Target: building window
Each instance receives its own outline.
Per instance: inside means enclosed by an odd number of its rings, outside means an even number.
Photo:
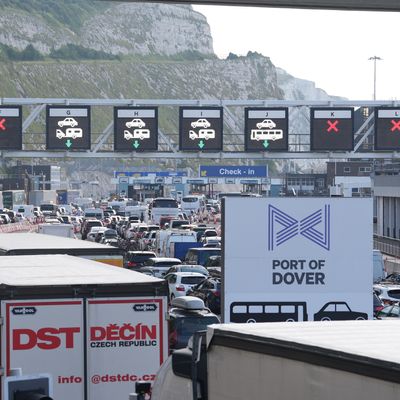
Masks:
[[[350,173],[351,172],[351,168],[349,167],[344,167],[344,172],[346,173]]]
[[[371,172],[371,167],[359,167],[359,172],[362,173]]]

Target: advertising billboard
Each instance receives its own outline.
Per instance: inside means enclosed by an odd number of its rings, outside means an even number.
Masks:
[[[223,228],[225,236],[223,247],[224,266],[223,273],[223,322],[267,322],[360,319],[372,318],[372,198],[270,198],[223,198]]]

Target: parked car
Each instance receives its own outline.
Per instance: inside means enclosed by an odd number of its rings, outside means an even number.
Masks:
[[[145,261],[144,266],[149,266],[153,267],[154,271],[156,277],[163,278],[168,270],[171,266],[180,264],[182,263],[180,259],[175,258],[157,257],[153,257]]]
[[[125,255],[125,260],[124,264],[125,268],[132,269],[138,269],[144,266],[145,262],[150,258],[152,258],[156,257],[156,253],[149,251],[128,251]]]
[[[400,318],[400,308],[399,304],[395,304],[387,306],[386,306],[381,310],[377,313],[376,318],[379,319],[385,319]]]
[[[188,290],[195,286],[207,278],[202,274],[194,272],[177,272],[175,273],[165,274],[164,279],[168,282],[169,290],[169,296],[171,301],[177,297],[185,296]]]
[[[384,304],[391,304],[400,301],[400,285],[382,284],[374,284],[373,287],[374,293],[377,294]]]
[[[220,280],[213,278],[209,278],[195,286],[190,289],[187,293],[187,295],[194,296],[202,299],[206,307],[210,308],[210,310],[219,315],[221,311],[221,284]]]
[[[373,313],[376,318],[378,314],[384,307],[384,305],[381,299],[374,293],[373,294]]]
[[[204,276],[208,276],[209,275],[209,271],[204,267],[200,265],[188,265],[183,264],[179,265],[175,265],[170,268],[169,269],[166,274],[168,274],[176,272],[195,272],[203,274]]]
[[[174,299],[171,303],[171,307],[167,316],[168,323],[169,345],[170,351],[186,347],[191,336],[196,332],[202,330],[206,330],[208,325],[220,323],[219,317],[205,307],[204,302],[198,298],[190,296],[183,296]]]

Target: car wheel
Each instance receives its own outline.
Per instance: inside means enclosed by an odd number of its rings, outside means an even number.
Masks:
[[[323,321],[330,321],[332,320],[328,317],[324,317],[320,320]]]
[[[59,127],[63,127],[63,123],[59,123],[59,125],[58,123]]]
[[[249,319],[245,322],[250,323],[256,323],[256,320],[254,319]]]
[[[292,318],[290,318],[285,321],[287,322],[294,322],[296,321]]]
[[[71,138],[76,139],[77,136],[75,134],[71,136],[73,137]]]
[[[356,320],[365,320],[365,318],[360,316],[361,317],[357,317]]]

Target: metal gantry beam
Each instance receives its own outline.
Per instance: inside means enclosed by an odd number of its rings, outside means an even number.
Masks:
[[[178,4],[211,5],[247,6],[285,8],[318,9],[326,10],[330,9],[335,10],[347,10],[370,11],[400,11],[400,2],[397,0],[170,0],[145,0],[144,2],[150,2],[164,3],[173,5]],[[138,0],[122,0],[124,2],[135,2]],[[111,0],[120,2],[121,0]]]
[[[333,160],[344,159],[390,159],[399,158],[399,152],[357,152],[366,138],[373,133],[373,126],[368,125],[374,120],[373,112],[355,134],[356,144],[353,152],[323,152],[313,153],[308,151],[310,145],[301,140],[303,136],[307,136],[306,132],[289,132],[290,145],[292,150],[285,153],[269,152],[252,153],[241,151],[241,146],[238,151],[231,147],[229,151],[213,153],[203,152],[180,152],[172,137],[178,133],[166,134],[159,128],[159,135],[166,147],[163,146],[164,151],[146,153],[142,152],[138,153],[111,152],[109,146],[105,146],[113,132],[113,121],[106,127],[93,145],[91,151],[2,151],[0,157],[5,158],[98,158],[120,158],[133,159],[137,158],[170,159],[245,159],[249,160],[288,159],[329,159]],[[100,107],[123,106],[153,106],[157,107],[186,106],[216,106],[223,107],[226,125],[231,129],[225,137],[238,137],[245,132],[239,132],[241,123],[235,113],[228,107],[286,107],[290,109],[291,117],[305,114],[306,120],[310,120],[305,108],[318,107],[367,107],[371,108],[381,106],[400,107],[400,103],[396,100],[384,101],[380,100],[376,101],[322,100],[315,101],[303,100],[223,100],[217,99],[199,100],[177,99],[117,99],[31,98],[1,98],[0,103],[4,105],[12,105],[33,106],[33,110],[25,120],[23,124],[24,133],[28,128],[40,115],[47,105],[75,105]],[[225,145],[243,146],[241,144],[225,142]],[[44,129],[39,135],[45,135]],[[36,145],[43,146],[43,142]]]

